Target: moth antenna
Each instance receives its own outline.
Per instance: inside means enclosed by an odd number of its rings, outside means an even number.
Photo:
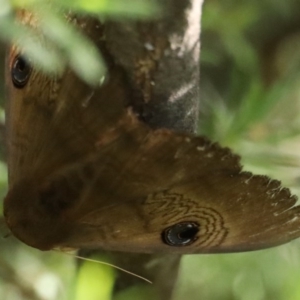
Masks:
[[[67,252],[55,249],[52,250],[58,252],[77,258],[83,260],[92,262],[109,266],[119,270],[123,272],[133,276],[142,280],[148,283],[152,284],[153,282],[144,277],[117,266],[109,263],[92,259],[84,257],[79,256],[72,253]]]

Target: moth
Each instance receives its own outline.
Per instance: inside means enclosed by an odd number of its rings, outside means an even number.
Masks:
[[[17,47],[12,46],[7,60],[6,77],[8,97],[6,113],[8,156],[9,190],[4,200],[4,212],[5,220],[12,233],[24,243],[42,250],[57,248],[97,248],[130,252],[153,253],[211,253],[256,250],[282,244],[300,236],[300,207],[295,205],[297,200],[288,189],[281,186],[280,182],[264,176],[258,176],[242,170],[239,156],[204,137],[181,133],[166,129],[152,129],[139,118],[129,106],[132,95],[124,85],[124,77],[115,64],[108,63],[109,77],[101,87],[91,87],[84,83],[68,69],[61,75],[49,77],[36,69]],[[99,32],[95,32],[96,24],[90,22],[79,26],[92,36],[94,41],[101,43]],[[24,13],[20,18],[34,27],[38,27],[32,15]]]
[[[95,248],[131,252],[156,253],[213,253],[255,250],[280,245],[298,237],[300,233],[299,206],[295,206],[297,199],[276,180],[242,171],[239,156],[203,137],[179,133],[165,129],[151,129],[136,116],[126,105],[126,92],[110,90],[110,83],[95,90],[82,83],[69,70],[61,78],[50,78],[35,70],[16,48],[11,49],[7,74],[9,97],[7,108],[9,191],[4,201],[4,214],[7,225],[16,237],[30,246],[43,250],[68,247],[77,248]],[[107,93],[113,101],[103,99],[103,93]]]

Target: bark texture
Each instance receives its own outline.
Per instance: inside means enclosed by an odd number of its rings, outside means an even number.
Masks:
[[[188,132],[195,132],[197,121],[199,92],[198,87],[199,78],[200,24],[202,0],[187,0],[183,1],[169,0],[159,1],[164,9],[164,15],[161,19],[147,23],[134,22],[130,23],[108,22],[105,27],[105,36],[107,48],[116,63],[124,68],[134,92],[134,97],[131,101],[133,106],[140,114],[141,118],[154,127],[165,127],[176,130]]]

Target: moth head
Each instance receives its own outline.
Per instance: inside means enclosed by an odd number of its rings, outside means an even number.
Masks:
[[[18,182],[10,189],[4,201],[4,214],[7,225],[16,237],[28,245],[41,250],[49,250],[59,245],[61,240],[68,233],[68,227],[64,219],[63,212],[67,204],[62,200],[64,197],[63,192],[52,183],[48,183],[41,185],[37,182],[31,179],[26,179]]]

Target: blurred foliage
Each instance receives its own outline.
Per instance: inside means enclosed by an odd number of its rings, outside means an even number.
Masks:
[[[55,73],[63,70],[68,63],[77,75],[90,84],[99,84],[105,73],[105,66],[101,58],[101,55],[94,44],[63,18],[62,12],[68,13],[71,10],[81,15],[89,14],[99,18],[103,21],[110,18],[119,19],[130,18],[143,19],[155,16],[159,16],[159,10],[155,2],[147,0],[132,0],[128,1],[118,0],[96,0],[92,1],[78,0],[53,0],[49,1],[41,0],[0,0],[0,39],[18,45],[27,56],[31,59],[32,63],[47,72]],[[14,11],[17,9],[28,9],[34,14],[39,16],[39,24],[38,28],[27,27],[15,21]]]
[[[242,155],[246,169],[262,174],[267,174],[282,181],[299,195],[300,169],[300,117],[300,0],[277,1],[271,0],[207,0],[204,6],[202,27],[201,80],[201,114],[199,131],[224,145],[228,145]],[[286,245],[268,250],[246,253],[215,255],[199,255],[187,256],[183,259],[177,288],[174,294],[174,300],[188,299],[193,300],[300,300],[300,246],[298,240]],[[114,272],[110,269],[103,275],[103,269],[89,262],[83,263],[80,271],[75,278],[72,259],[57,253],[43,253],[25,246],[11,238],[0,239],[0,299],[12,300],[27,299],[79,299],[79,290],[84,289],[87,283],[95,284],[95,278],[107,283],[106,288],[110,290]],[[10,1],[0,0],[0,34],[4,40],[24,38],[24,43],[41,59],[55,65],[55,61],[30,41],[28,30],[12,23],[12,8],[18,6],[21,2],[39,6],[41,1]],[[65,1],[65,4],[83,12],[98,11],[101,16],[123,17],[124,1],[97,1]],[[48,34],[76,62],[77,57],[65,42],[64,34],[72,36],[76,44],[81,42],[81,36],[68,26],[51,9],[42,27],[43,34],[49,29],[50,19],[61,31],[61,35],[57,36],[50,30]],[[141,299],[140,286],[120,294],[118,299]],[[1,165],[0,174],[0,193],[5,194],[5,175]],[[132,15],[144,17],[146,10],[137,6],[140,1],[135,1],[136,10]],[[126,16],[130,13],[125,6]],[[95,290],[89,285],[89,291]],[[93,60],[93,55],[87,59]],[[150,295],[150,299],[156,298]]]
[[[90,261],[84,261],[79,269],[74,286],[74,294],[71,299],[78,300],[84,300],[86,299],[95,300],[99,299],[104,300],[110,300],[113,290],[116,277],[116,270],[109,266],[100,264]],[[91,258],[99,261],[113,263],[108,257],[102,255],[98,255]],[[98,283],[101,282],[101,285]]]
[[[201,62],[201,89],[202,93],[201,118],[199,128],[200,132],[223,144],[234,148],[237,153],[241,153],[246,168],[258,173],[267,174],[280,179],[298,194],[299,168],[299,141],[300,125],[299,118],[300,100],[299,96],[300,66],[300,2],[292,0],[283,2],[275,1],[242,1],[228,0],[224,1],[208,0],[204,6]]]

